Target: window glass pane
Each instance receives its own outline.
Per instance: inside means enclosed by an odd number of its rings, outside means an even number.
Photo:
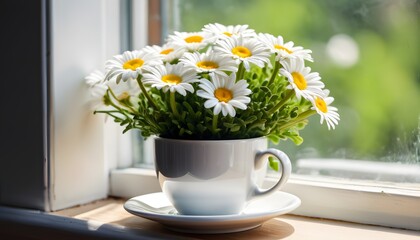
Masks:
[[[258,32],[264,32],[283,36],[286,41],[292,41],[313,51],[314,62],[308,65],[319,73],[335,98],[334,105],[338,107],[342,119],[336,129],[329,131],[325,125],[317,124],[319,120],[318,116],[311,117],[310,123],[301,133],[305,142],[299,146],[295,146],[291,141],[282,141],[278,147],[288,153],[294,161],[295,172],[350,177],[408,182],[419,182],[420,134],[419,124],[420,108],[420,36],[419,1],[371,0],[342,1],[324,0],[318,1],[304,0],[300,1],[286,0],[281,1],[273,0],[217,0],[211,1],[179,0],[178,14],[173,14],[171,21],[177,23],[172,25],[178,31],[199,31],[205,24],[217,22],[226,25],[247,24]],[[324,158],[335,159],[353,159],[366,161],[329,161]],[[370,161],[381,162],[381,165],[369,165]],[[404,174],[392,175],[396,169]],[[384,171],[378,175],[378,167]]]

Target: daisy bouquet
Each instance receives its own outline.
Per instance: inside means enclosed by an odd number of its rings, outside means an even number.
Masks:
[[[105,72],[95,71],[86,78],[96,102],[95,113],[103,113],[113,118],[116,122],[125,127],[124,133],[131,129],[140,129],[142,136],[146,138],[153,135],[169,138],[186,139],[241,139],[265,136],[276,144],[282,139],[290,139],[297,144],[303,142],[298,132],[305,127],[310,116],[316,114],[320,116],[320,122],[327,124],[328,129],[333,128],[337,125],[339,118],[336,108],[330,105],[333,101],[319,75],[304,64],[308,61],[312,61],[311,50],[295,45],[291,41],[285,42],[281,36],[275,36],[265,33],[257,33],[246,25],[226,26],[216,23],[207,25],[199,32],[176,32],[168,37],[164,46],[147,46],[140,50],[128,51],[114,57],[105,63]]]

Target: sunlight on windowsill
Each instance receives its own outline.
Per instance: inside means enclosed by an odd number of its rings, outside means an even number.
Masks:
[[[332,239],[338,235],[342,239],[380,239],[384,240],[389,239],[417,239],[419,232],[360,224],[338,221],[304,217],[292,215],[284,215],[265,222],[262,226],[252,230],[224,235],[203,235],[179,233],[168,230],[158,223],[153,222],[149,220],[134,216],[124,210],[123,205],[124,199],[109,198],[107,199],[76,207],[55,212],[51,214],[86,220],[90,230],[95,230],[106,224],[120,229],[122,236],[124,235],[124,231],[129,231],[135,229],[141,229],[165,236],[184,237],[192,237],[196,239],[220,239],[221,236],[231,239],[242,239],[245,237],[248,239]]]

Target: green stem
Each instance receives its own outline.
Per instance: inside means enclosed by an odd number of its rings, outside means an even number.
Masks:
[[[124,105],[130,109],[134,114],[138,115],[140,113],[137,111],[138,110],[133,107],[129,105],[125,104]]]
[[[135,114],[136,114],[140,113],[134,108],[133,107],[122,100],[119,100],[113,91],[109,86],[108,89],[114,99],[116,100],[122,105],[126,107]]]
[[[242,79],[243,79],[244,74],[245,70],[245,68],[243,63],[242,61],[239,65],[236,77],[236,82]]]
[[[290,90],[284,98],[277,104],[267,112],[268,115],[272,115],[272,114],[283,106],[290,98],[294,96],[294,90]]]
[[[141,80],[141,76],[140,74],[137,78],[137,81],[139,85],[141,90],[149,102],[149,103],[155,110],[159,110],[158,109],[152,98],[150,96],[144,86]]]
[[[315,114],[316,112],[317,111],[313,110],[310,109],[302,113],[297,117],[293,120],[288,122],[285,124],[281,126],[279,130],[283,130],[291,127],[292,126],[305,120],[309,117]]]
[[[117,109],[118,111],[126,117],[129,118],[129,117],[126,112],[127,110],[124,109],[119,106],[113,102],[110,96],[109,95],[110,92],[112,96],[116,99],[115,96],[110,88],[109,88],[106,93],[109,100],[110,105]]]
[[[176,107],[175,92],[170,92],[170,105],[173,113],[176,118],[179,119],[180,115]]]
[[[217,127],[218,121],[218,117],[219,115],[217,114],[215,115],[213,115],[212,126],[212,130],[215,135]]]
[[[120,119],[118,120],[123,121],[126,119],[123,119],[111,113],[105,113],[108,115],[114,118],[115,119]]]
[[[114,119],[118,119],[122,121],[126,119],[122,119],[122,118],[117,116],[113,114],[114,112],[117,113],[122,113],[119,111],[96,111],[93,113],[97,114],[95,113],[103,113],[108,115],[114,118]]]
[[[116,110],[108,110],[110,111],[102,110],[96,110],[95,109],[94,114],[99,113],[120,113],[120,111]]]
[[[279,61],[276,61],[275,64],[273,71],[268,84],[267,86],[270,86],[274,81],[274,80],[276,77],[278,73],[280,68],[281,68],[281,65]]]
[[[117,100],[119,99],[117,97],[111,88],[109,86],[108,89],[109,93],[111,93],[112,97]]]

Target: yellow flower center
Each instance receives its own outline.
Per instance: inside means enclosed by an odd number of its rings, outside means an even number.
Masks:
[[[214,94],[217,99],[221,102],[225,102],[226,103],[230,101],[233,97],[233,93],[229,89],[223,88],[219,88],[215,90]]]
[[[194,35],[189,37],[188,37],[184,39],[186,41],[184,42],[191,43],[198,43],[202,42],[203,38],[202,36]]]
[[[242,58],[246,58],[252,56],[252,55],[251,51],[247,48],[242,46],[238,46],[232,49],[232,53]]]
[[[175,85],[180,83],[182,80],[183,79],[179,76],[174,74],[167,74],[169,75],[165,75],[162,77],[162,81],[166,82],[167,83]]]
[[[324,113],[327,113],[328,109],[327,110],[327,105],[326,103],[322,98],[316,97],[315,102],[317,108]]]
[[[215,69],[219,67],[219,66],[216,62],[210,61],[201,61],[196,64],[199,68],[208,69]]]
[[[223,34],[229,37],[233,36],[232,35],[232,33],[228,32],[223,32]]]
[[[174,51],[174,49],[172,48],[167,48],[169,49],[165,49],[160,52],[160,54],[166,55]]]
[[[306,89],[307,87],[307,83],[304,77],[301,73],[297,72],[293,72],[292,74],[294,81],[294,82],[299,89],[302,90]]]
[[[138,68],[142,66],[144,63],[145,62],[141,59],[137,58],[136,59],[132,59],[128,61],[123,64],[123,69],[130,69],[134,71]]]
[[[274,47],[279,50],[283,50],[290,54],[292,54],[292,51],[288,49],[283,46],[275,44]]]
[[[130,97],[129,93],[126,91],[122,93],[118,96],[118,100],[120,100],[120,101],[128,98],[129,97]]]

